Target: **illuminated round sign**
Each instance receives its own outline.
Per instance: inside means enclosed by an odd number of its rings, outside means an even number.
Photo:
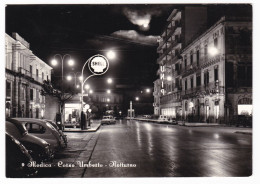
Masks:
[[[89,62],[88,65],[90,71],[95,75],[101,75],[105,73],[108,69],[109,67],[109,63],[106,57],[102,55],[96,55],[92,57],[91,57]]]

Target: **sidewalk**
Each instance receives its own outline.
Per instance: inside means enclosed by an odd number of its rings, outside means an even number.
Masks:
[[[87,129],[81,130],[81,128],[65,128],[63,132],[95,132],[99,129],[101,125],[101,121],[100,120],[96,120],[92,122],[91,121],[91,126],[89,127],[88,125]]]
[[[193,123],[182,121],[177,121],[177,124],[173,124],[165,122],[160,122],[156,119],[151,119],[137,118],[133,118],[133,120],[143,121],[155,123],[169,125],[176,126],[196,128],[200,128],[209,127],[222,129],[222,131],[230,132],[234,133],[243,134],[252,135],[252,128],[239,127],[231,126],[223,125],[225,124],[210,123],[192,122]]]

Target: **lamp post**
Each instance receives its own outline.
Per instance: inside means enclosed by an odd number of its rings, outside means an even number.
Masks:
[[[61,61],[62,75],[62,84],[61,89],[62,87],[61,92],[61,99],[63,100],[64,91],[63,90],[63,84],[64,74],[63,76],[64,70],[64,62],[66,57],[69,57],[68,64],[69,66],[73,66],[74,65],[74,61],[71,59],[71,55],[67,54],[63,55],[63,56],[60,54],[55,54],[53,57],[52,61],[51,62],[52,65],[55,66],[58,64],[58,61],[54,58],[59,57]],[[65,102],[62,102],[62,108],[60,109],[62,117],[61,115],[61,120],[63,124],[63,108],[64,104],[63,103]]]
[[[81,110],[83,110],[83,88],[86,81],[90,78],[96,75],[102,75],[107,72],[107,71],[109,67],[109,63],[106,57],[102,55],[98,54],[89,58],[84,64],[82,68],[81,75],[82,80],[81,87]],[[84,80],[83,76],[84,78],[83,74],[85,67],[88,63],[89,70],[90,70],[92,74],[87,77]]]
[[[69,74],[73,74],[74,76],[74,84],[76,88],[77,86],[77,81],[76,83],[77,75],[82,73],[78,72],[70,72]],[[67,76],[67,80],[69,80],[69,81],[73,78],[69,75]]]

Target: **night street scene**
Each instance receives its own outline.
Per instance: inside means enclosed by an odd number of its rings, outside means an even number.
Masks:
[[[252,153],[252,121],[253,117],[252,70],[252,5],[247,4],[65,4],[19,5],[9,4],[5,8],[5,178],[154,178],[165,177],[169,178],[194,177],[240,177],[246,178],[254,176]]]

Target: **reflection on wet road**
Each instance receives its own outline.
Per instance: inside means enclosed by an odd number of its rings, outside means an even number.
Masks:
[[[192,128],[176,126],[155,124],[143,122],[120,120],[114,125],[102,126],[100,135],[91,159],[91,163],[98,163],[103,164],[103,168],[92,167],[88,167],[84,177],[160,177],[167,176],[172,177],[176,176],[187,177],[193,176],[197,177],[208,176],[247,176],[251,175],[252,169],[252,136],[237,134],[230,132],[224,132],[217,128]],[[118,166],[114,167],[115,163]]]

